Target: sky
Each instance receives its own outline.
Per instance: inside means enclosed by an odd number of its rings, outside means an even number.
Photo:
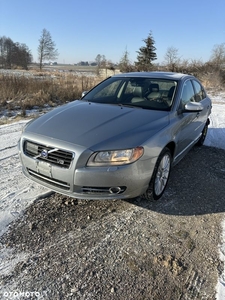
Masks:
[[[158,1],[144,0],[135,1],[129,0],[116,0],[110,1],[102,0],[0,0],[0,37],[5,36],[11,38],[14,42],[25,43],[31,51],[34,62],[38,62],[38,55],[37,50],[41,33],[44,28],[49,31],[59,53],[57,63],[73,64],[82,61],[94,61],[98,54],[105,55],[106,59],[118,64],[127,49],[131,63],[137,61],[137,51],[146,44],[142,41],[151,33],[155,43],[157,58],[156,63],[163,63],[167,49],[172,46],[178,50],[178,56],[182,59],[208,61],[212,53],[213,46],[225,43],[225,0],[191,0],[187,1],[173,0],[162,0]]]

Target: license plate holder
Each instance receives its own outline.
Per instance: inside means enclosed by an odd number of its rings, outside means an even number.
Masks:
[[[40,175],[44,175],[48,177],[52,178],[52,168],[50,164],[46,162],[42,161],[37,161],[36,168],[37,173],[42,174]]]

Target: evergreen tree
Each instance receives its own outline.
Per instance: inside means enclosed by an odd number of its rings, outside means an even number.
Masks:
[[[155,42],[151,32],[150,32],[147,38],[142,41],[144,41],[146,45],[138,49],[140,50],[136,52],[138,53],[137,59],[136,66],[139,71],[149,71],[151,70],[153,66],[152,61],[157,59],[156,51]]]

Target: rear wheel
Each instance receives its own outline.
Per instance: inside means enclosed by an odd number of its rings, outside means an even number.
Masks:
[[[168,148],[164,148],[157,160],[153,174],[153,175],[148,188],[144,194],[141,197],[147,200],[158,200],[163,194],[167,185],[169,179],[171,168],[171,163],[172,159],[170,150]]]

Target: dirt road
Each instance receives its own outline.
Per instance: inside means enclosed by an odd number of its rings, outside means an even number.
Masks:
[[[223,264],[219,259],[218,247],[220,243],[221,233],[221,223],[224,218],[225,204],[225,150],[208,147],[193,149],[172,171],[167,190],[163,198],[156,202],[147,202],[141,199],[132,199],[128,201],[88,201],[72,199],[58,194],[53,194],[48,198],[38,200],[24,212],[24,216],[10,226],[10,230],[2,237],[1,244],[2,253],[8,256],[0,278],[0,299],[7,299],[124,299],[128,300],[149,299],[154,300],[201,299],[214,300],[216,296],[216,287],[219,275],[223,268]]]

